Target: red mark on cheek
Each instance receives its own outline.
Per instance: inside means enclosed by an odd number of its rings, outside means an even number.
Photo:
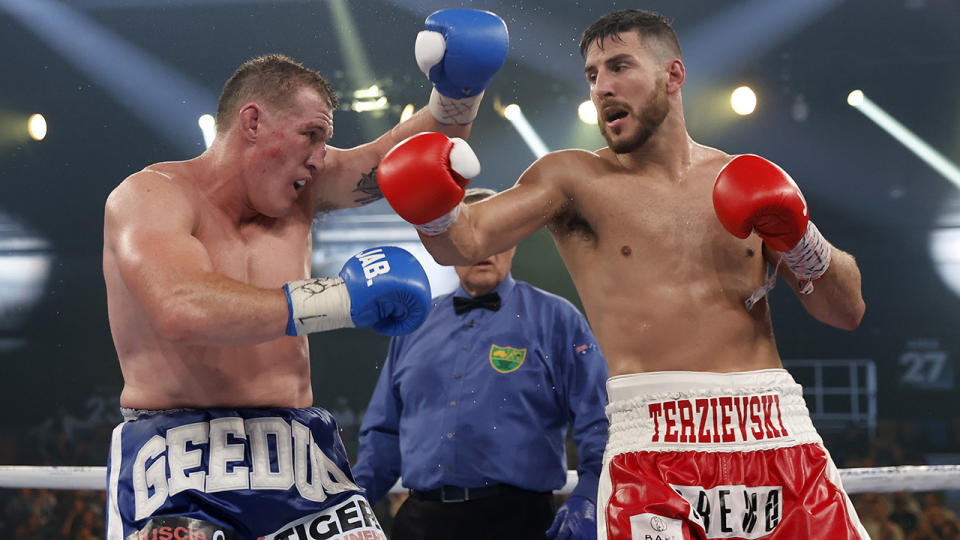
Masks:
[[[265,155],[269,158],[275,159],[281,157],[283,154],[283,148],[278,146],[270,147],[266,149]]]

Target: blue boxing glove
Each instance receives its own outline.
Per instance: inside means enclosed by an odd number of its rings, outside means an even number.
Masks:
[[[593,502],[583,497],[571,495],[557,512],[551,527],[546,532],[547,536],[556,540],[596,540],[597,536],[596,513],[596,507]]]
[[[372,327],[377,333],[393,336],[407,334],[417,329],[425,320],[431,309],[431,291],[426,273],[414,256],[399,247],[385,246],[364,251],[351,258],[343,267],[339,275],[345,281],[351,300],[351,318],[356,327]]]
[[[423,268],[412,254],[398,247],[385,246],[366,250],[350,258],[340,271],[339,278],[315,278],[287,283],[283,288],[287,295],[289,316],[286,333],[293,336],[348,327],[371,327],[378,333],[392,336],[410,333],[423,323],[430,311],[431,295],[428,279]]]
[[[420,32],[416,40],[415,53],[417,64],[435,86],[430,98],[430,109],[437,121],[444,124],[468,124],[475,118],[484,91],[493,76],[505,62],[509,41],[506,25],[500,17],[491,12],[471,9],[449,9],[434,12],[425,21],[426,30]]]

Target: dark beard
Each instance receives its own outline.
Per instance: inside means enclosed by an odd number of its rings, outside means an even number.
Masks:
[[[600,131],[612,151],[617,154],[629,153],[642,147],[664,121],[669,111],[669,104],[666,92],[662,85],[658,84],[660,90],[650,97],[643,107],[639,119],[639,126],[636,132],[631,136],[614,143],[609,135],[603,122],[599,123]]]

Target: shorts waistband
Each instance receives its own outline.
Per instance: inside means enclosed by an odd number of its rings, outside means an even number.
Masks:
[[[609,401],[607,415],[610,421],[608,449],[610,456],[625,452],[646,451],[707,451],[718,452],[760,450],[822,442],[813,425],[802,394],[802,388],[784,368],[726,373],[698,372],[652,372],[611,377],[607,382]]]
[[[164,409],[160,410],[140,409],[121,407],[120,410],[122,416],[125,421],[129,421],[136,420],[142,417],[154,415],[181,412],[189,409]]]
[[[699,390],[710,390],[740,389],[748,387],[779,387],[797,384],[789,373],[784,368],[735,372],[659,371],[615,376],[607,379],[607,389],[610,402],[623,400],[642,395],[669,393],[693,393]]]

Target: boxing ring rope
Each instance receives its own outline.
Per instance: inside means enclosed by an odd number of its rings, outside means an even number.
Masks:
[[[844,489],[849,493],[874,492],[919,491],[960,490],[960,465],[933,465],[929,466],[903,466],[839,469]],[[104,490],[106,486],[106,467],[0,466],[0,488],[35,488],[81,490]],[[567,482],[556,494],[569,494],[576,485],[577,473],[571,470],[567,475]],[[391,489],[390,493],[406,493],[399,480]]]

